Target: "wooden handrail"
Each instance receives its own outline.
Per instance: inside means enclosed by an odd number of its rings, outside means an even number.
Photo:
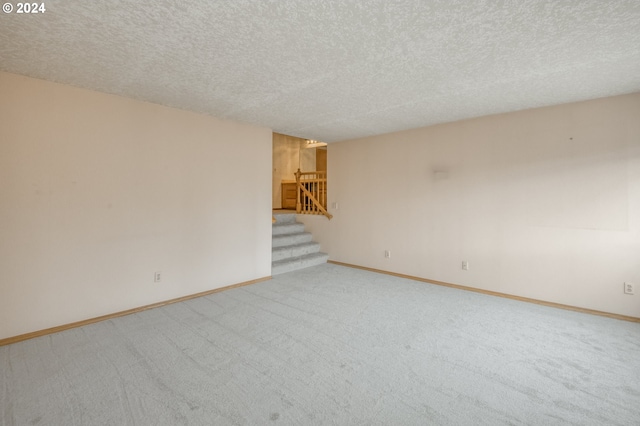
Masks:
[[[302,172],[299,168],[296,174],[297,193],[296,212],[299,214],[306,214],[325,215],[329,220],[333,217],[326,209],[327,199],[326,195],[327,187],[327,171]]]
[[[304,193],[304,194],[313,204],[317,209],[322,214],[326,216],[330,219],[332,218],[332,215],[326,211],[326,210],[314,196],[312,193],[303,186],[301,188]],[[320,214],[318,213],[313,213],[311,212],[315,210],[307,210],[306,213],[311,214]]]

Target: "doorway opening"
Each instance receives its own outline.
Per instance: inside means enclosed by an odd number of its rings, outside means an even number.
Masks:
[[[327,144],[320,142],[277,133],[273,133],[273,144],[272,203],[274,211],[286,211],[304,214],[322,214],[322,210],[326,210],[326,198]],[[313,204],[320,204],[314,208]]]

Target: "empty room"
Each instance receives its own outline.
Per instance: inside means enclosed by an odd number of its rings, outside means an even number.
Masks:
[[[640,425],[640,2],[633,0],[407,1],[107,1],[53,0],[26,4],[7,0],[0,15],[0,425]]]

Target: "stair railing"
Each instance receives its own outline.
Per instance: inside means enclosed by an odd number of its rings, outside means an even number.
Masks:
[[[330,220],[333,216],[326,210],[327,202],[327,171],[302,172],[299,168],[295,174],[297,186],[297,195],[296,212],[299,214],[325,215]]]

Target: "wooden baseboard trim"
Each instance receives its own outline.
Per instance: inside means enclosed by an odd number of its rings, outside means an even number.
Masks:
[[[228,290],[235,288],[251,285],[260,282],[270,280],[271,276],[261,278],[252,280],[223,287],[198,293],[135,308],[106,315],[41,330],[20,335],[2,339],[0,339],[0,346],[3,346],[34,338],[51,334],[83,326],[140,312],[147,310],[164,306]]]
[[[602,316],[625,321],[640,323],[640,318],[611,313],[556,303],[507,294],[444,282],[413,276],[372,268],[329,260],[328,263],[358,269],[404,278],[436,285],[459,289],[494,296],[530,303],[556,308],[584,313],[593,315]]]

